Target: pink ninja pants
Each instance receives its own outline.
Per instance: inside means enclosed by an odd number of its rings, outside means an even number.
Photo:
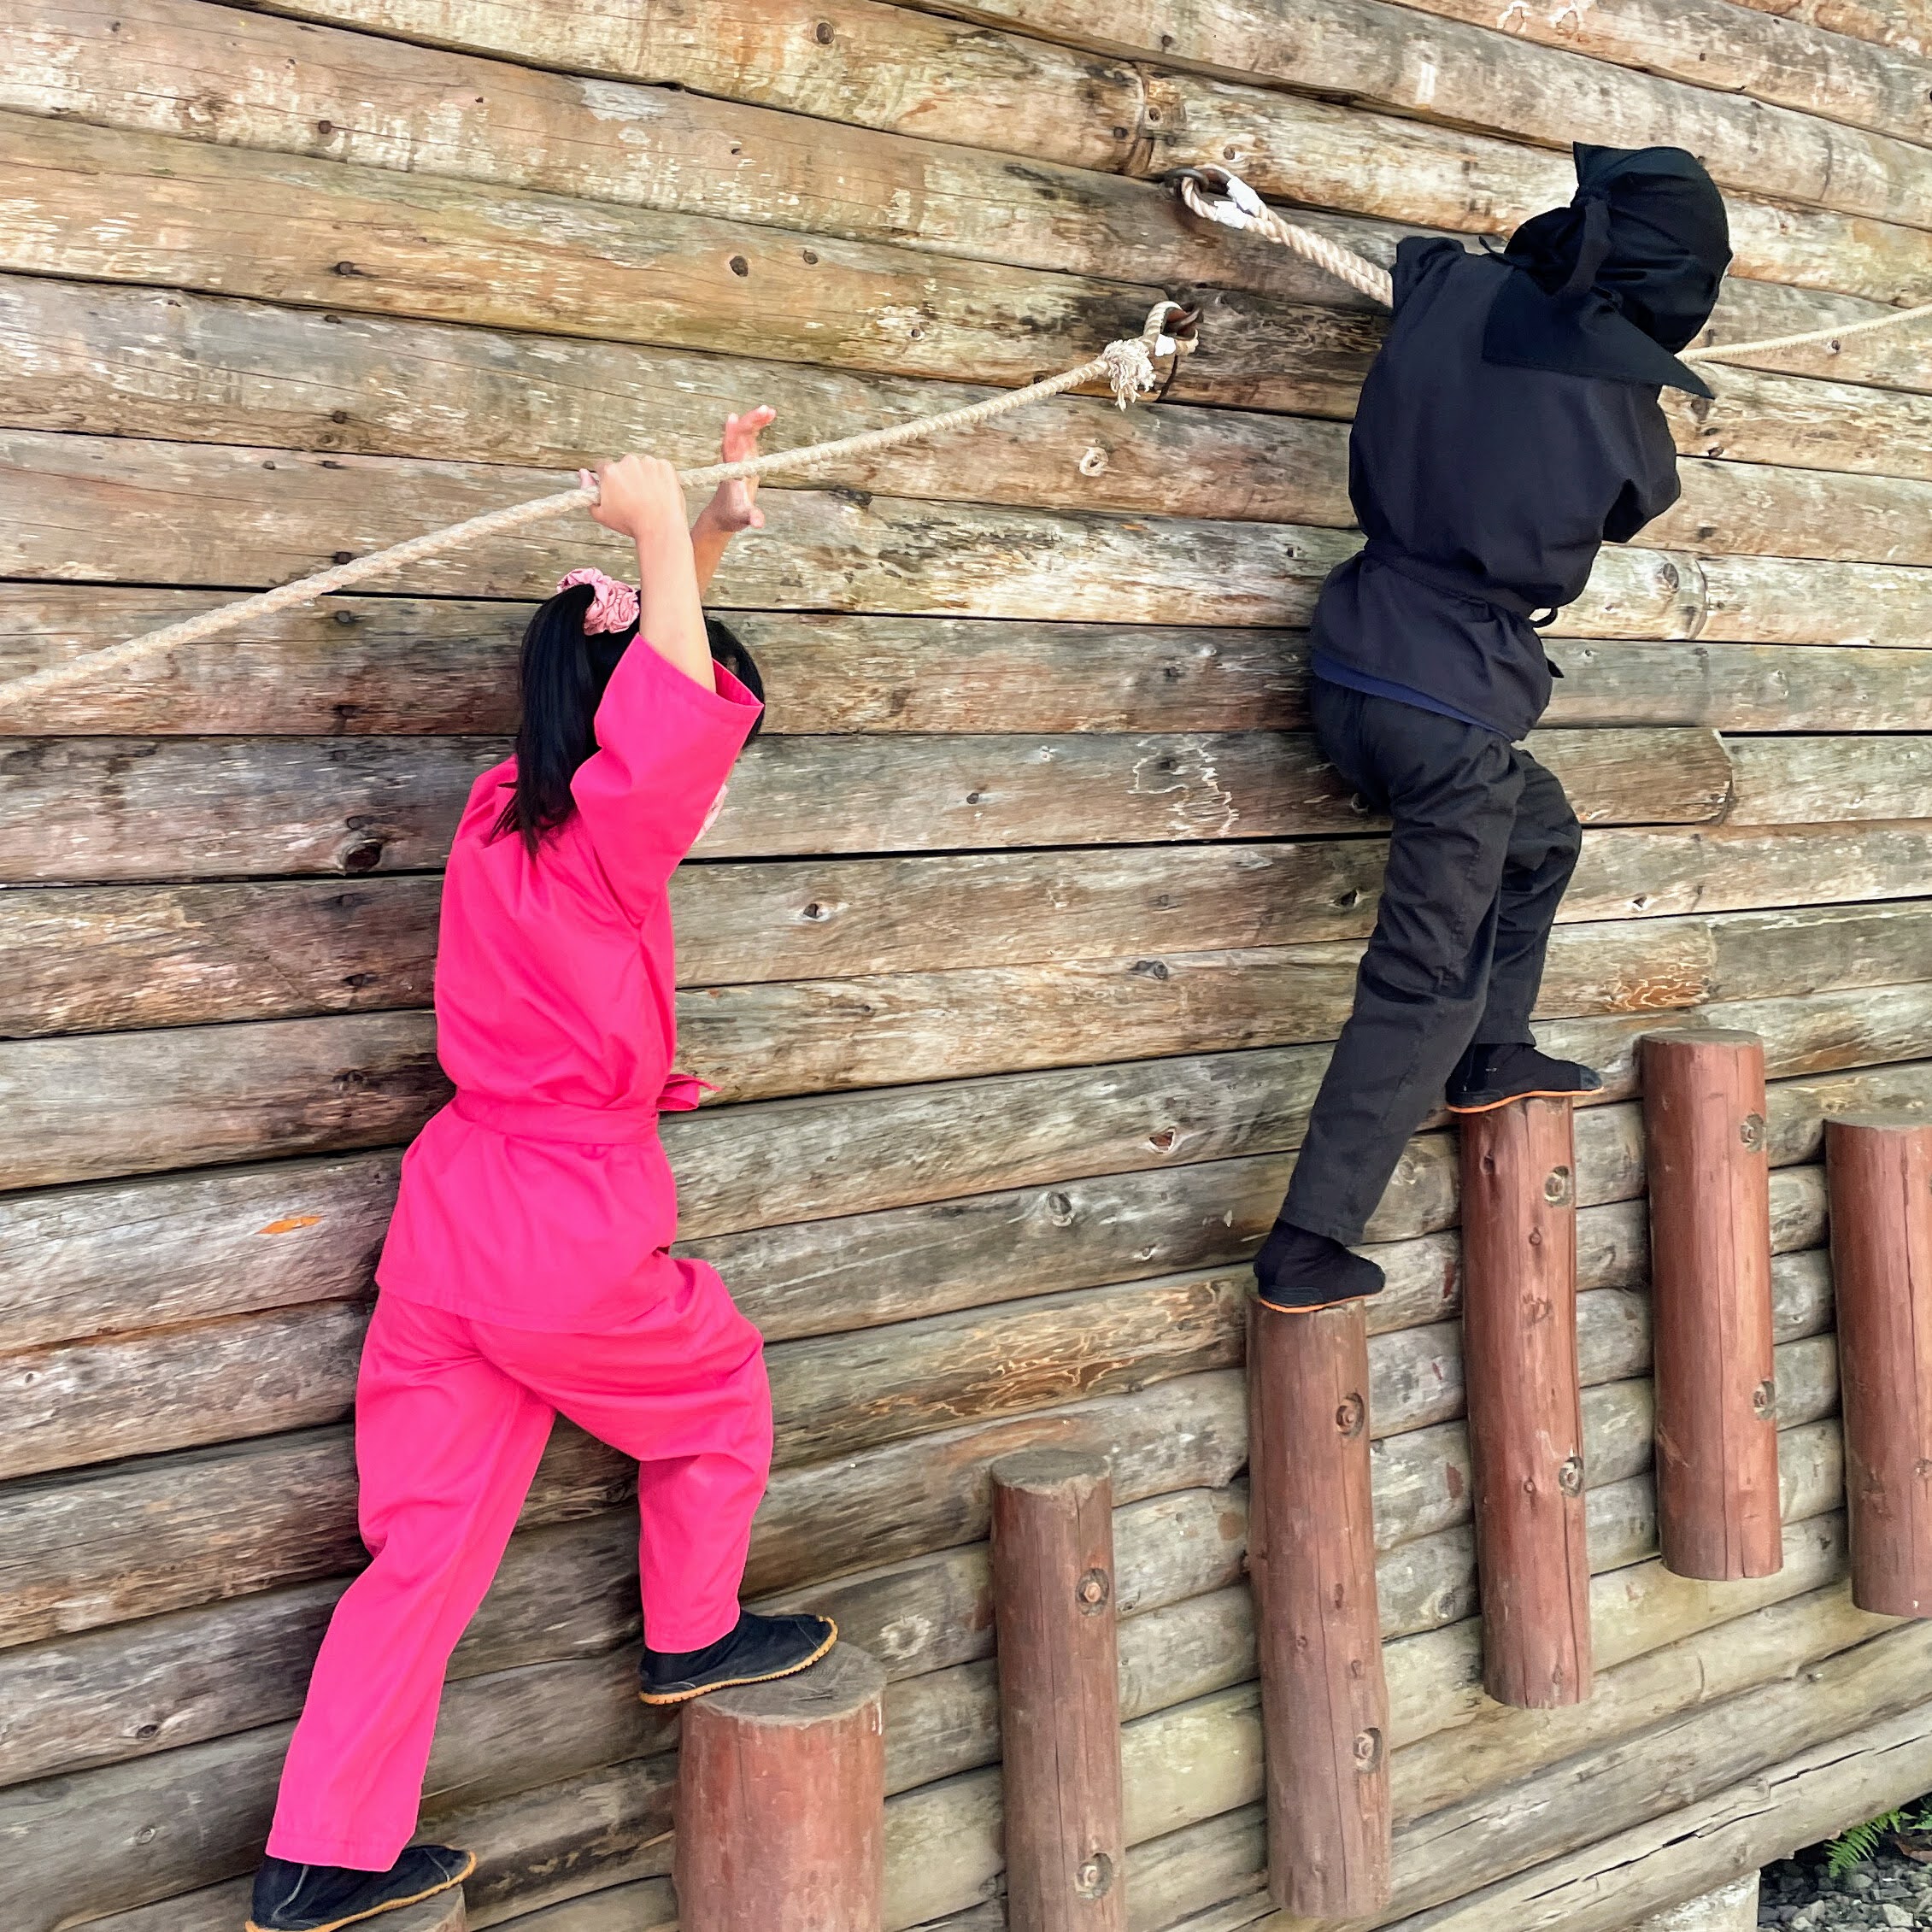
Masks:
[[[639,1461],[640,1564],[647,1643],[659,1650],[696,1650],[732,1630],[752,1518],[764,1489],[772,1448],[771,1404],[758,1330],[737,1312],[715,1271],[703,1263],[673,1260],[678,1283],[622,1325],[587,1336],[498,1327],[385,1295],[379,1299],[361,1357],[355,1419],[361,1535],[374,1559],[341,1599],[321,1648],[284,1771],[268,1852],[288,1860],[386,1870],[414,1834],[447,1661],[496,1570],[558,1412]]]

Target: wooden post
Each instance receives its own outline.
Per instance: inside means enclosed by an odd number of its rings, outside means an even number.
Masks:
[[[1683,1577],[1718,1580],[1771,1576],[1782,1566],[1771,1283],[1771,1242],[1763,1043],[1755,1035],[1712,1028],[1648,1035],[1641,1044],[1650,1221],[1656,1408],[1655,1469],[1661,1547],[1666,1567]]]
[[[1593,1687],[1583,1424],[1576,1322],[1576,1193],[1572,1102],[1565,1099],[1532,1098],[1460,1121],[1461,1216],[1464,1261],[1464,1361],[1474,1489],[1485,1688],[1500,1703],[1536,1709],[1584,1701]]]
[[[1915,1618],[1932,1615],[1932,1121],[1904,1116],[1856,1115],[1827,1123],[1830,1227],[1847,1471],[1853,1601],[1865,1611]]]
[[[467,1923],[464,1894],[461,1886],[412,1906],[400,1908],[382,1918],[383,1932],[466,1932]]]
[[[1125,1836],[1110,1474],[1099,1456],[1042,1448],[1003,1458],[992,1467],[991,1562],[1001,1720],[1007,1921],[1013,1932],[1125,1932]]]
[[[676,1808],[674,1876],[682,1932],[879,1932],[884,1890],[884,1671],[866,1653],[842,1643],[813,1669],[795,1677],[699,1698],[684,1708]]]
[[[1250,1503],[1248,1562],[1255,1594],[1265,1748],[1270,1888],[1277,1905],[1310,1918],[1352,1918],[1379,1912],[1391,1896],[1391,1816],[1388,1762],[1389,1708],[1380,1641],[1371,1506],[1366,1330],[1360,1301],[1304,1314],[1254,1309],[1250,1331]]]

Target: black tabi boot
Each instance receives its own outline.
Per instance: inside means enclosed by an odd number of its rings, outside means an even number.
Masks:
[[[427,1899],[461,1884],[476,1867],[474,1853],[438,1846],[407,1847],[389,1871],[379,1873],[326,1864],[297,1863],[271,1856],[265,1858],[255,1878],[248,1932],[334,1932]]]
[[[766,1617],[743,1611],[737,1627],[722,1640],[693,1652],[661,1652],[645,1647],[640,1668],[640,1699],[648,1705],[676,1705],[713,1690],[783,1679],[807,1670],[829,1653],[837,1640],[837,1624],[831,1618],[807,1614]]]
[[[1260,1301],[1264,1307],[1283,1313],[1307,1312],[1371,1295],[1383,1289],[1385,1277],[1379,1266],[1334,1240],[1277,1219],[1254,1261]]]
[[[1569,1097],[1600,1091],[1603,1083],[1597,1072],[1578,1063],[1549,1058],[1530,1044],[1471,1045],[1453,1072],[1446,1088],[1448,1109],[1456,1113],[1477,1113],[1494,1110],[1518,1100],[1533,1097]]]

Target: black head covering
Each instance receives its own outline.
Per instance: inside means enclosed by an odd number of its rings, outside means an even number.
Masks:
[[[1518,272],[1506,278],[1491,308],[1483,344],[1486,362],[1679,388],[1708,396],[1712,391],[1674,353],[1693,341],[1710,317],[1730,254],[1723,197],[1702,165],[1686,150],[1665,146],[1630,150],[1577,144],[1574,151],[1578,187],[1570,206],[1536,215],[1516,230],[1501,257]]]

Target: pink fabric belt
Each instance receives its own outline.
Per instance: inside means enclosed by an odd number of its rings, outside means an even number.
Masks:
[[[672,1075],[655,1107],[598,1108],[537,1101],[513,1101],[465,1091],[459,1091],[450,1106],[459,1118],[501,1133],[523,1138],[604,1145],[637,1144],[656,1139],[660,1111],[688,1111],[696,1107],[701,1092],[711,1089],[709,1084],[685,1075]]]

